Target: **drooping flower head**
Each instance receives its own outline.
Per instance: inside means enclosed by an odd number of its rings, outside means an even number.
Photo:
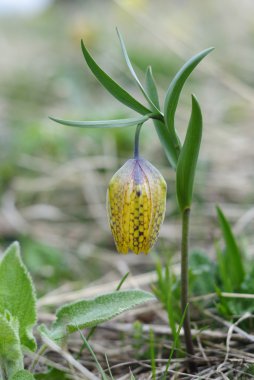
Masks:
[[[150,163],[146,160],[138,157],[133,159],[129,159],[115,174],[110,181],[107,194],[107,206],[109,222],[118,252],[126,254],[130,250],[137,254],[142,253],[148,253],[156,241],[158,236],[159,230],[164,218],[166,203],[166,194],[167,188],[165,180],[157,169]]]

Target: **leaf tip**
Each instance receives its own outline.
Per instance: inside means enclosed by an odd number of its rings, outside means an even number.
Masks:
[[[216,211],[218,216],[223,214],[221,207],[217,204],[215,205]]]
[[[199,115],[199,117],[202,124],[202,113],[200,105],[197,98],[195,94],[192,93],[191,95],[192,103],[192,111],[196,110],[196,111]]]
[[[197,98],[195,94],[192,93],[191,96],[192,101],[192,105],[194,105],[199,109],[200,113],[201,111],[200,105]]]
[[[83,49],[85,47],[83,39],[80,40],[81,48]]]
[[[212,47],[207,48],[203,50],[204,51],[200,53],[204,53],[203,54],[205,57],[207,55],[215,49],[216,48],[212,46]]]
[[[18,241],[14,241],[6,250],[4,256],[5,257],[11,255],[18,256],[16,257],[20,258],[20,245]]]
[[[10,247],[12,247],[16,249],[18,251],[20,251],[20,243],[18,241],[14,241],[11,245]]]
[[[49,119],[57,123],[61,124],[61,120],[50,116],[48,116]]]
[[[147,68],[146,73],[152,75],[152,69],[151,65],[148,65]]]
[[[116,25],[116,32],[118,37],[121,43],[122,40],[122,36],[118,27]]]
[[[88,51],[82,38],[81,41],[81,49],[84,57],[86,61],[87,59],[87,55],[89,55]]]

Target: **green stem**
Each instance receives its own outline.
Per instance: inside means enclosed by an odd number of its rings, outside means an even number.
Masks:
[[[188,362],[189,368],[191,372],[196,372],[196,365],[193,359],[195,353],[193,345],[190,324],[190,313],[188,305],[188,262],[189,240],[189,228],[190,212],[190,208],[186,208],[182,213],[182,233],[181,256],[181,305],[182,313],[186,313],[183,325],[184,329],[185,342],[186,346],[186,351],[189,357]]]
[[[136,160],[139,156],[139,139],[141,128],[143,124],[143,123],[139,124],[138,123],[135,134],[134,153],[134,157]]]
[[[2,360],[0,360],[0,380],[6,380],[8,379],[7,376],[5,368],[5,366]]]
[[[48,347],[46,344],[43,344],[38,351],[34,359],[29,368],[29,370],[32,374],[34,372],[39,361],[41,357],[46,351]]]

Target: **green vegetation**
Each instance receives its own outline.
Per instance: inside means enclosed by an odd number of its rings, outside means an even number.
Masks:
[[[205,3],[200,0],[191,5],[162,1],[158,8],[146,0],[101,2],[62,2],[55,0],[45,12],[32,17],[1,16],[0,137],[0,256],[0,380],[109,379],[186,379],[191,377],[184,339],[183,325],[187,314],[191,315],[190,330],[194,347],[196,371],[194,378],[249,379],[253,378],[253,307],[254,303],[253,226],[253,125],[252,104],[254,99],[252,74],[253,40],[252,4]],[[140,153],[162,171],[168,185],[166,219],[157,243],[148,256],[117,256],[107,223],[105,205],[106,188],[111,176],[132,154],[136,124],[144,123],[140,140]],[[181,216],[191,205],[190,249],[186,232],[183,251],[189,251],[189,270],[184,273],[189,279],[189,301],[181,306],[180,249]],[[49,121],[47,115],[68,119],[67,124],[91,129],[66,128]],[[117,24],[128,42],[126,48],[122,36],[118,31],[125,64],[120,56],[114,33]],[[216,46],[215,52],[201,63],[209,50],[201,50],[212,44]],[[184,64],[186,59],[198,51],[203,51]],[[79,55],[80,39],[85,42]],[[99,82],[116,98],[112,99]],[[89,67],[99,80],[90,75]],[[185,220],[184,229],[189,227]]]

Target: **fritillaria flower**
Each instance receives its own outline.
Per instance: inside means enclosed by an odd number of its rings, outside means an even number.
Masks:
[[[144,159],[137,157],[127,161],[114,175],[109,184],[107,195],[107,206],[109,222],[118,252],[126,254],[130,250],[137,254],[142,253],[148,253],[156,241],[158,236],[159,230],[164,218],[166,202],[166,194],[167,188],[165,180],[157,169],[150,163]]]

